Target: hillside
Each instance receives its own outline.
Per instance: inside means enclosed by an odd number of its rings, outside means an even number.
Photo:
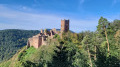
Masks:
[[[9,29],[7,30],[0,30],[0,62],[3,61],[7,60],[13,56],[18,50],[26,45],[27,41],[28,38],[33,36],[34,35],[38,34],[40,32],[37,30],[23,30],[13,29]]]
[[[41,62],[41,64],[45,61],[50,63],[50,61],[54,58],[52,58],[55,54],[54,50],[57,50],[56,46],[59,46],[52,43],[54,42],[50,43],[48,43],[52,45],[42,46],[38,49],[33,48],[35,47],[31,47],[27,49],[26,50],[26,46],[24,47],[18,52],[10,59],[7,61],[1,63],[0,66],[1,67],[32,67],[30,66],[36,67],[41,65],[39,64],[37,64]],[[43,61],[42,59],[43,57]]]
[[[57,34],[52,38],[54,39],[48,39],[47,42],[48,42],[47,45],[43,45],[36,49],[33,47],[29,47],[31,48],[26,49],[26,47],[24,47],[20,50],[10,59],[1,63],[0,66],[1,67],[118,67],[120,66],[119,62],[120,62],[120,26],[120,20],[115,20],[112,22],[107,22],[109,21],[105,18],[101,17],[99,20],[97,28],[98,29],[94,32],[87,31],[78,33],[71,33],[70,31],[68,32],[62,33],[62,35],[61,36]]]

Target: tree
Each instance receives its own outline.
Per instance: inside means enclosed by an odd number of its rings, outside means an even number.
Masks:
[[[98,27],[97,25],[97,30],[100,34],[104,34],[105,35],[108,47],[108,54],[109,56],[109,51],[110,51],[109,47],[109,43],[107,33],[106,29],[108,26],[108,20],[105,18],[101,17],[99,20]]]
[[[120,30],[118,30],[114,36],[117,42],[115,43],[117,48],[115,48],[119,50],[117,51],[120,52]],[[120,56],[118,57],[120,60]],[[120,55],[120,53],[118,54]]]
[[[90,66],[91,67],[93,67],[91,56],[90,49],[89,48],[91,43],[91,39],[89,35],[86,35],[83,40],[82,43],[84,45],[84,49],[87,50],[89,60]]]
[[[114,36],[117,42],[117,45],[119,45],[120,37],[120,30],[118,30]]]

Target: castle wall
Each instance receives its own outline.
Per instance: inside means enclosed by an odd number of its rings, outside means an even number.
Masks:
[[[42,39],[42,45],[46,45],[46,42],[47,36],[43,36]]]
[[[33,40],[34,39],[30,38],[28,40],[27,46],[29,47],[33,45]]]
[[[31,38],[28,39],[27,46],[29,47],[34,46],[32,47],[38,48],[42,45],[46,45],[47,43],[47,38],[53,39],[54,35],[57,34],[61,35],[62,32],[68,32],[69,30],[69,20],[61,20],[61,34],[59,30],[59,33],[55,28],[49,31],[44,30],[44,33],[42,29],[41,31],[42,32],[36,35]]]
[[[43,42],[42,43],[42,38],[43,37],[39,36],[38,44],[38,48],[41,46]]]
[[[34,36],[33,39],[33,45],[31,46],[35,46],[33,47],[38,48],[42,43],[42,37],[40,36]]]

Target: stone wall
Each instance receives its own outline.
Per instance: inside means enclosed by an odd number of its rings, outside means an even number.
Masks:
[[[42,44],[42,37],[40,36],[33,36],[33,37],[28,39],[27,47],[28,46],[29,47],[34,46],[32,47],[39,48]]]
[[[31,38],[29,38],[27,43],[27,47],[31,47],[32,46],[36,48],[38,48],[42,45],[46,45],[47,43],[47,39],[50,38],[48,39],[53,39],[53,38],[55,34],[59,34],[59,36],[62,32],[66,32],[69,31],[69,20],[61,20],[61,33],[58,33],[58,32],[55,28],[49,31],[45,30],[41,30],[41,33],[40,33],[36,35]]]
[[[32,47],[38,48],[42,45],[46,45],[46,43],[48,36],[42,34],[38,34],[34,36],[33,37],[28,39],[27,46],[28,47],[34,46]]]
[[[68,32],[69,30],[69,20],[64,20],[66,19],[62,20],[61,21],[61,32]]]

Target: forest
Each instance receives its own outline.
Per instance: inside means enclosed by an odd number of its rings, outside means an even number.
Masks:
[[[48,45],[41,46],[40,48],[36,49],[33,47],[31,47],[27,49],[24,46],[23,48],[24,43],[21,43],[21,41],[18,41],[19,40],[19,39],[17,39],[15,41],[17,40],[17,43],[15,42],[10,45],[17,46],[13,44],[15,44],[21,45],[21,50],[16,53],[11,59],[0,64],[1,67],[119,67],[120,65],[120,20],[117,20],[117,19],[112,22],[109,22],[106,18],[100,17],[100,20],[99,18],[98,23],[97,30],[93,32],[89,31],[85,31],[78,33],[66,32],[68,33],[63,33],[61,36],[56,34],[53,38],[57,41],[49,40],[48,41]],[[24,37],[25,38],[29,37],[33,35],[33,33],[29,34],[29,36],[21,36],[22,38],[20,38],[21,39]],[[8,45],[6,48],[6,49],[8,49]],[[5,34],[8,36],[8,33]],[[18,35],[19,34],[14,34],[14,35]],[[7,40],[8,42],[9,44],[9,40]],[[10,38],[15,37],[13,36]],[[5,48],[6,47],[4,47],[1,49]],[[38,33],[37,30],[36,33]],[[62,39],[61,37],[62,35]],[[14,51],[13,49],[12,51]]]
[[[27,44],[27,40],[28,38],[33,36],[34,35],[39,33],[39,31],[35,30],[24,30],[12,29],[8,29],[6,30],[0,30],[0,62],[3,61],[7,60],[13,56],[18,50]]]

